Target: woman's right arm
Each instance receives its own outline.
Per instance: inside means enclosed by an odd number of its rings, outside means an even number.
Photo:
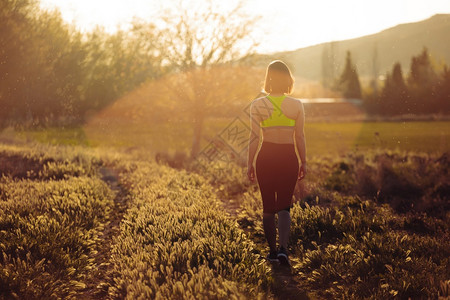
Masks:
[[[301,166],[299,171],[299,175],[298,179],[300,180],[304,178],[307,172],[306,151],[306,145],[304,129],[305,117],[304,109],[303,105],[299,100],[299,110],[300,110],[296,121],[295,130],[295,137],[297,149],[300,157],[301,162]]]
[[[254,102],[250,106],[250,116],[251,130],[249,138],[248,152],[247,175],[250,181],[254,181],[255,177],[255,173],[253,164],[259,143],[260,139],[260,127],[258,118],[256,116]]]

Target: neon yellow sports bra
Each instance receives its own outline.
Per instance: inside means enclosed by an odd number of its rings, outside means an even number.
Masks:
[[[296,123],[296,120],[288,118],[281,110],[281,105],[283,101],[286,97],[285,95],[277,97],[270,96],[266,96],[272,104],[273,106],[273,111],[270,117],[260,122],[260,126],[263,128],[280,127],[294,127]]]

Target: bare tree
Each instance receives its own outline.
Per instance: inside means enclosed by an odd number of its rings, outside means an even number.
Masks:
[[[170,79],[166,81],[171,85],[168,90],[172,92],[172,98],[175,102],[175,114],[182,112],[190,119],[193,125],[193,139],[191,151],[191,158],[195,157],[199,152],[204,123],[207,118],[213,116],[223,108],[229,100],[237,96],[242,89],[246,76],[250,76],[237,67],[236,62],[241,58],[250,54],[256,44],[249,36],[258,18],[245,15],[241,1],[227,10],[223,3],[221,7],[211,1],[197,1],[186,5],[186,1],[179,1],[175,8],[166,11],[156,25],[159,29],[160,53],[164,57],[163,64],[171,70]],[[229,93],[223,93],[224,88],[228,89]]]

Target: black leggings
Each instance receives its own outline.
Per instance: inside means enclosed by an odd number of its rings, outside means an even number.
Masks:
[[[292,204],[292,198],[295,186],[297,181],[299,169],[298,159],[295,151],[294,144],[280,144],[267,142],[263,142],[256,161],[256,173],[263,203],[263,209],[264,213],[273,213],[290,208]]]

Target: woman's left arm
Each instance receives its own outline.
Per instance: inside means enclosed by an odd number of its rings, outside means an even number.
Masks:
[[[248,152],[247,175],[250,181],[254,182],[255,178],[254,161],[260,139],[260,127],[258,118],[256,116],[255,110],[254,103],[252,103],[250,109],[250,116],[251,130],[249,138]]]

